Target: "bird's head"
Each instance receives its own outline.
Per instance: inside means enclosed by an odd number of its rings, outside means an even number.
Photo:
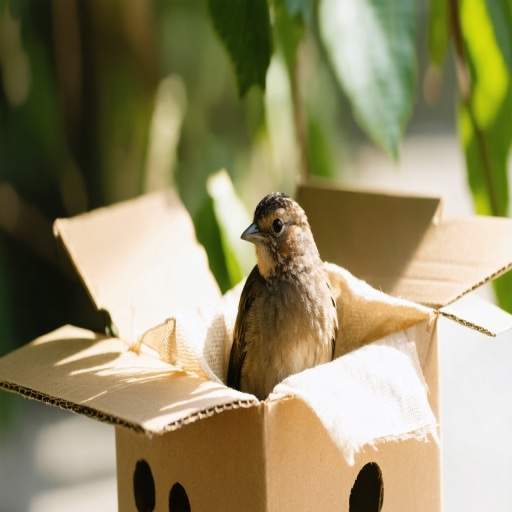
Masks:
[[[274,192],[264,197],[256,207],[252,224],[241,235],[242,239],[255,244],[258,267],[261,275],[266,279],[277,277],[290,271],[299,272],[319,260],[318,252],[304,210],[290,197],[280,192]]]

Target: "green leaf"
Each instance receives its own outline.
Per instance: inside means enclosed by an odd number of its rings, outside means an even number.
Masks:
[[[428,39],[429,55],[432,62],[440,69],[447,50],[449,37],[448,8],[448,2],[445,0],[431,0],[430,7],[430,13],[428,29]]]
[[[197,238],[200,244],[202,244],[206,251],[208,256],[209,267],[215,278],[223,294],[231,288],[231,282],[229,277],[224,254],[219,227],[218,226],[214,211],[212,198],[208,195],[206,195],[194,218],[194,222]]]
[[[373,140],[395,159],[398,155],[398,146],[405,127],[406,121],[411,111],[416,70],[416,60],[415,47],[417,27],[417,0],[402,0],[398,2],[391,2],[383,0],[321,0],[319,16],[321,36],[339,81],[351,101],[356,118]]]
[[[311,4],[311,0],[284,0],[284,3],[288,12],[291,17],[293,17],[298,14],[301,14],[304,21],[308,21],[310,17]]]
[[[272,50],[272,43],[270,21],[268,5],[266,0],[208,0],[209,11],[214,27],[226,48],[234,64],[238,83],[239,96],[243,97],[252,85],[259,85],[264,91],[266,74],[270,61]]]
[[[509,72],[512,76],[512,4],[510,0],[485,0],[486,6],[494,28],[494,33]]]
[[[493,282],[494,289],[496,293],[498,301],[499,306],[507,312],[512,313],[512,273],[510,270],[509,272],[500,277]]]
[[[496,1],[492,7],[490,1],[478,0],[464,0],[461,6],[461,25],[467,48],[467,58],[472,84],[470,103],[473,117],[467,105],[462,105],[459,114],[459,131],[465,152],[469,183],[478,213],[488,215],[494,213],[490,197],[490,182],[495,192],[497,205],[497,214],[506,216],[508,208],[508,194],[507,161],[512,141],[512,89],[510,77],[505,63],[506,53],[501,50],[494,9]],[[493,282],[500,307],[512,313],[512,273],[508,272]],[[494,30],[491,22],[492,17]]]
[[[461,6],[461,26],[467,49],[467,59],[472,85],[470,101],[472,113],[465,104],[461,106],[459,114],[459,132],[465,152],[469,184],[474,198],[477,213],[487,215],[507,215],[508,199],[507,161],[512,139],[512,94],[510,80],[503,58],[497,44],[490,19],[483,0],[465,0]],[[493,194],[496,198],[496,206],[494,209],[491,198]],[[478,38],[473,37],[478,32]]]
[[[285,6],[285,0],[276,0],[274,5],[275,17],[275,26],[277,34],[285,59],[289,73],[292,74],[293,65],[297,49],[305,31],[305,27],[302,15],[298,13],[291,15]]]
[[[472,84],[471,97],[471,103],[478,126],[484,130],[493,123],[494,118],[498,113],[507,93],[510,79],[504,60],[497,43],[490,17],[486,9],[484,0],[464,0],[461,5],[460,16],[463,36],[466,44]]]
[[[507,160],[512,139],[512,125],[509,121],[512,117],[512,96],[510,87],[506,99],[501,109],[491,125],[482,134],[489,161],[489,165],[492,175],[490,179],[494,182],[500,215],[506,215],[508,204]],[[492,215],[493,211],[488,186],[489,179],[484,162],[485,157],[482,153],[482,140],[478,141],[478,136],[472,122],[466,105],[462,104],[459,114],[459,128],[465,153],[469,184],[475,203],[477,213],[483,215]]]
[[[240,237],[244,230],[251,224],[251,220],[241,200],[237,195],[230,178],[224,169],[208,177],[207,184],[207,190],[213,202],[213,208],[219,231],[231,286],[236,285],[242,278],[250,273],[255,264],[254,250],[252,244],[242,241]]]

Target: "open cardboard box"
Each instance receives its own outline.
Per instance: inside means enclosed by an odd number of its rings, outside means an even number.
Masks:
[[[147,348],[138,354],[128,349],[135,335],[161,323],[173,311],[220,298],[220,292],[208,268],[206,254],[196,240],[191,219],[173,191],[160,192],[71,219],[56,221],[55,228],[97,308],[108,312],[115,337],[67,326],[55,331],[0,359],[0,387],[116,425],[116,435],[119,511],[154,510],[190,510],[194,512],[220,510],[289,511],[305,510],[338,511],[378,510],[383,497],[382,511],[439,511],[441,507],[440,449],[436,443],[409,439],[395,442],[381,439],[377,450],[370,446],[355,455],[353,466],[348,464],[314,412],[298,398],[261,401],[175,367]],[[479,217],[443,219],[440,199],[338,189],[320,184],[300,185],[297,199],[307,213],[322,259],[341,265],[379,290],[433,308],[428,344],[420,357],[431,409],[439,422],[438,342],[436,320],[440,314],[491,336],[512,328],[512,317],[491,304],[466,294],[512,267],[512,220]]]

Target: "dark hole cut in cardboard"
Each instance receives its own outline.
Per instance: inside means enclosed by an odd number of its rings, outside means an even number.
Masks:
[[[172,487],[169,496],[169,512],[191,512],[191,508],[187,493],[182,485],[177,481]]]
[[[151,469],[148,463],[144,459],[137,461],[133,478],[133,486],[135,502],[138,512],[152,512],[155,508],[156,499],[155,484]]]
[[[350,494],[349,503],[349,512],[380,512],[383,506],[384,494],[383,482],[382,477],[382,473],[379,467],[376,463],[372,462],[366,464],[359,473]]]

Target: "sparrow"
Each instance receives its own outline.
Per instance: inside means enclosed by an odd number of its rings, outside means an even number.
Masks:
[[[248,277],[241,295],[234,331],[227,376],[227,385],[235,389],[255,395],[260,400],[266,399],[276,385],[290,375],[333,360],[338,326],[336,306],[328,275],[319,254],[304,210],[290,197],[277,191],[264,197],[256,207],[252,224],[242,233],[241,238],[255,245],[257,264]]]

